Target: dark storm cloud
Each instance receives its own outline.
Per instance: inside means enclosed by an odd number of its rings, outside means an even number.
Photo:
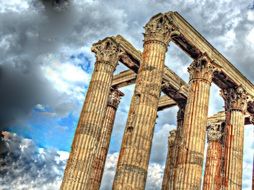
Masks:
[[[1,107],[0,112],[0,124],[1,128],[8,128],[8,125],[16,120],[20,116],[22,117],[30,112],[32,107],[37,104],[41,102],[48,102],[47,98],[51,96],[52,90],[48,82],[42,77],[41,72],[38,66],[32,63],[28,59],[20,60],[20,56],[18,60],[11,60],[14,62],[8,62],[8,64],[4,64],[0,65],[0,89],[1,87],[0,96],[0,103]]]
[[[78,22],[70,22],[76,14],[71,5],[63,9],[59,9],[65,1],[42,1],[43,5],[35,1],[30,4],[31,7],[26,11],[17,13],[15,12],[8,12],[0,13],[0,37],[2,44],[0,54],[0,108],[0,129],[8,129],[10,125],[26,116],[36,104],[54,106],[54,103],[60,95],[45,78],[41,66],[51,63],[46,63],[42,60],[49,53],[55,54],[59,53],[59,48],[64,47],[68,44],[76,48],[80,47],[84,41],[85,37],[81,39],[77,36],[88,34],[90,30],[94,31],[93,27],[88,27],[90,23],[81,23],[86,22],[86,18],[80,17]],[[56,110],[62,112],[63,109],[58,107]],[[73,40],[72,32],[75,33],[75,40]],[[62,95],[62,99],[67,98]]]
[[[46,53],[55,52],[59,44],[55,39],[57,36],[57,31],[50,27],[58,22],[50,17],[53,15],[45,14],[45,10],[42,4],[34,3],[28,12],[22,12],[18,13],[12,12],[8,12],[0,13],[0,37],[2,41],[2,45],[0,47],[0,94],[0,128],[5,129],[9,128],[9,125],[29,113],[36,104],[47,104],[56,99],[57,93],[53,89],[50,83],[45,78],[41,69],[42,61],[42,57],[46,55]]]
[[[6,151],[0,153],[0,175],[1,189],[3,190],[16,189],[50,189],[50,183],[52,186],[52,190],[59,187],[54,184],[61,180],[66,160],[61,160],[59,155],[56,151],[52,150],[47,150],[39,151],[35,145],[32,140],[21,138],[14,134],[6,133],[0,140],[0,146],[5,148]],[[45,185],[49,185],[46,188]]]
[[[117,27],[124,28],[124,23],[120,22],[123,16],[121,11],[113,10],[109,7],[102,7],[105,5],[98,5],[81,2],[75,2],[75,6],[70,0],[67,4],[66,1],[38,1],[32,0],[28,2],[30,7],[26,10],[22,11],[6,11],[0,12],[0,80],[0,129],[7,129],[18,120],[25,118],[36,104],[46,105],[54,108],[55,104],[60,100],[66,100],[70,99],[64,94],[59,94],[45,77],[41,67],[46,65],[49,66],[53,63],[44,61],[48,54],[59,55],[64,48],[69,48],[75,50],[87,44],[92,45],[90,44],[108,35],[116,34]],[[61,110],[70,111],[58,106],[56,111],[64,112]],[[60,55],[59,61],[66,61],[67,57],[62,58]],[[71,108],[76,107],[72,104]],[[88,56],[93,57],[93,54]],[[74,109],[79,110],[79,108]]]

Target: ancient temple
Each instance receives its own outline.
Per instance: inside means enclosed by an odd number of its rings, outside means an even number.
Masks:
[[[93,73],[76,131],[69,159],[67,163],[61,188],[63,190],[98,190],[100,186],[117,108],[123,94],[119,89],[135,83],[135,89],[131,102],[113,184],[113,190],[141,190],[145,189],[155,123],[157,118],[157,112],[175,106],[179,107],[177,118],[177,128],[169,133],[168,149],[162,185],[162,190],[200,190],[201,186],[205,190],[242,190],[243,150],[244,125],[253,123],[254,107],[254,85],[245,77],[177,12],[158,13],[152,17],[144,27],[144,47],[143,52],[139,51],[120,35],[109,37],[99,41],[93,45],[92,50],[95,54],[96,61]],[[165,56],[170,43],[174,43],[193,59],[188,68],[189,76],[188,85],[184,81],[165,65]],[[221,95],[225,103],[225,110],[208,118],[208,109],[210,90],[212,82],[221,89]],[[113,75],[118,63],[125,64],[129,69],[119,74]],[[206,158],[204,154],[206,140],[208,144]],[[206,160],[205,171],[202,171],[204,160]],[[161,97],[161,91],[165,94]],[[202,173],[204,174],[202,183]]]

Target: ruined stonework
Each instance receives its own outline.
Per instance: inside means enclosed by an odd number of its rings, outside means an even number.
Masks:
[[[101,134],[97,148],[96,156],[95,157],[92,164],[92,171],[91,171],[89,183],[90,187],[86,189],[96,190],[99,190],[102,178],[106,160],[107,155],[109,147],[111,135],[115,118],[116,113],[118,106],[119,105],[121,96],[123,96],[123,93],[118,90],[114,89],[111,89],[108,100],[106,111],[106,113],[103,124]]]
[[[190,76],[189,88],[189,93],[185,110],[183,129],[183,134],[182,144],[179,149],[176,174],[175,189],[201,189],[201,183],[202,169],[204,156],[205,136],[208,114],[208,108],[210,88],[214,70],[215,68],[207,56],[204,55],[199,58],[193,62],[189,68]]]
[[[92,50],[96,55],[96,60],[94,72],[88,89],[85,101],[83,108],[81,112],[79,122],[75,134],[74,140],[71,151],[64,174],[64,178],[61,187],[62,190],[66,190],[73,189],[77,190],[82,189],[86,189],[90,176],[93,161],[95,157],[96,151],[102,128],[106,112],[107,103],[113,77],[113,73],[119,60],[120,50],[118,46],[115,42],[110,39],[106,39],[93,45]]]
[[[244,122],[244,115],[246,111],[247,107],[247,103],[248,97],[245,91],[242,87],[235,88],[237,89],[231,88],[222,90],[222,96],[225,101],[226,120],[225,139],[225,159],[224,163],[225,167],[225,177],[223,180],[223,188],[226,190],[232,190],[230,189],[241,190],[242,188],[242,180],[243,158]]]
[[[203,190],[220,190],[222,186],[222,167],[223,147],[223,141],[224,123],[219,122],[221,123],[218,123],[208,124],[207,129],[207,137],[208,145],[206,159],[205,172],[204,177]]]
[[[254,85],[245,77],[177,12],[168,12],[154,15],[145,26],[143,52],[138,50],[120,35],[109,37],[94,44],[91,50],[95,53],[96,61],[93,73],[75,134],[74,139],[61,186],[61,190],[95,190],[100,188],[116,112],[122,93],[118,90],[128,85],[135,84],[135,89],[131,102],[113,183],[113,190],[144,190],[146,186],[147,175],[155,124],[158,112],[178,105],[179,109],[177,116],[177,129],[170,133],[167,158],[163,178],[162,189],[179,190],[201,190],[201,178],[203,177],[203,190],[242,190],[242,172],[244,125],[253,123],[254,107]],[[194,60],[188,67],[190,78],[188,84],[165,65],[165,56],[170,42],[175,44]],[[225,103],[226,109],[208,118],[208,108],[210,92],[210,87],[212,83],[220,87]],[[118,63],[123,64],[129,69],[114,75]],[[206,138],[206,128],[208,144],[207,155],[204,159],[204,150]],[[205,173],[202,177],[202,166],[206,158]]]
[[[173,189],[174,181],[174,171],[175,161],[174,159],[176,158],[175,153],[176,153],[175,149],[176,137],[176,130],[171,130],[169,134],[168,141],[168,150],[165,167],[164,172],[164,174],[162,184],[162,190],[166,190]]]
[[[113,189],[133,189],[137,190],[146,188],[145,186],[149,161],[155,122],[157,115],[157,111],[161,90],[162,79],[164,67],[165,54],[167,50],[167,46],[170,40],[171,34],[175,29],[171,26],[171,21],[166,14],[160,14],[152,18],[145,27],[144,50],[142,56],[142,61],[138,73],[134,93],[131,104],[123,139],[113,185]]]

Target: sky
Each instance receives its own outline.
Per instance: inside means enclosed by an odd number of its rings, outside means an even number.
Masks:
[[[131,0],[122,1],[116,0],[107,1],[103,0],[68,0],[49,1],[43,0],[0,0],[0,130],[12,132],[0,141],[0,146],[4,147],[0,157],[0,181],[2,190],[13,189],[54,190],[59,188],[82,106],[94,66],[95,56],[90,50],[93,43],[108,36],[120,34],[129,41],[138,49],[142,51],[144,26],[152,16],[160,12],[177,11],[238,69],[252,82],[254,82],[254,69],[252,65],[254,61],[254,0],[244,0],[240,1],[230,0],[180,0],[176,1],[164,0],[151,1]],[[178,109],[174,107],[160,112],[155,128],[146,189],[160,189],[163,173],[167,150],[167,139],[169,131],[176,128],[176,113]],[[134,85],[120,89],[125,95],[122,99],[118,109],[105,169],[101,189],[106,190],[111,188],[122,137],[128,112],[131,97],[133,93]],[[187,82],[189,76],[187,70],[192,61],[183,51],[171,43],[168,49],[165,64]],[[251,189],[252,164],[254,151],[253,133],[253,125],[245,126],[243,190]],[[219,94],[219,88],[212,84],[209,106],[209,116],[223,109],[223,101]],[[120,65],[115,72],[116,74],[128,68]]]

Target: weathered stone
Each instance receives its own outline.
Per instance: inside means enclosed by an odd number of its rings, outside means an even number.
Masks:
[[[172,130],[169,132],[168,143],[168,150],[165,167],[164,172],[164,174],[162,184],[162,190],[173,190],[174,180],[174,172],[175,162],[176,154],[175,156],[176,150],[175,151],[176,143],[176,130]]]
[[[94,71],[87,93],[86,98],[80,117],[78,125],[76,131],[69,160],[68,160],[64,175],[64,179],[61,186],[61,190],[69,190],[73,189],[77,190],[82,189],[87,189],[92,167],[92,164],[96,154],[97,147],[103,124],[106,112],[107,103],[113,77],[113,73],[115,69],[120,56],[121,52],[117,43],[108,38],[107,38],[93,45],[92,51],[96,53],[96,61]]]
[[[206,160],[205,173],[204,177],[203,190],[221,190],[222,182],[222,164],[223,158],[222,160],[223,154],[223,142],[224,126],[225,122],[221,122],[219,123],[209,124],[207,128],[207,138],[208,144]]]
[[[116,174],[113,185],[113,189],[133,189],[137,190],[145,188],[147,173],[155,122],[157,116],[157,112],[161,88],[164,65],[165,55],[172,30],[169,30],[170,22],[167,16],[161,14],[152,18],[146,26],[144,45],[144,50],[142,56],[143,57],[137,77],[135,89],[130,108],[129,114],[123,139],[117,167]],[[134,170],[127,169],[131,167],[137,167],[144,172],[138,172]]]
[[[247,105],[248,97],[245,91],[241,86],[237,88],[223,89],[221,94],[225,101],[226,120],[225,139],[225,156],[224,165],[225,175],[223,179],[223,188],[226,190],[232,190],[230,189],[238,190],[242,190],[242,180],[243,158],[243,154],[244,122],[244,115],[247,109]]]
[[[123,93],[118,90],[114,89],[111,89],[111,91],[108,100],[106,112],[102,129],[100,136],[99,142],[97,147],[97,151],[94,160],[92,164],[92,170],[90,175],[89,186],[87,189],[94,190],[99,190],[103,174],[105,164],[108,151],[110,142],[111,135],[114,123],[117,108],[120,102],[120,99],[122,95],[123,97]]]
[[[145,26],[144,43],[144,50],[141,57],[141,52],[137,51],[132,45],[120,36],[107,38],[93,45],[92,51],[96,53],[96,62],[95,67],[77,128],[69,159],[67,164],[61,189],[75,190],[84,189],[99,189],[101,179],[103,172],[116,110],[119,101],[114,94],[109,95],[111,85],[116,88],[136,83],[135,89],[130,108],[123,139],[113,186],[113,189],[132,189],[143,190],[145,186],[155,122],[157,115],[157,111],[176,105],[180,108],[177,117],[178,123],[173,148],[169,148],[162,189],[189,190],[200,190],[203,160],[204,155],[205,129],[207,122],[208,103],[211,81],[222,89],[222,94],[225,101],[226,117],[226,126],[223,138],[214,122],[222,117],[211,118],[212,123],[208,130],[208,148],[206,168],[204,183],[204,189],[219,189],[221,185],[224,190],[240,190],[242,185],[243,133],[243,123],[253,123],[254,107],[254,101],[248,98],[254,96],[254,86],[226,59],[210,44],[188,23],[176,12],[169,12],[156,14]],[[189,67],[190,80],[188,85],[164,64],[167,47],[170,40],[175,43],[195,60]],[[121,73],[117,76],[112,85],[112,77],[118,61],[123,62],[132,72]],[[166,96],[171,98],[160,97],[161,89]],[[224,148],[221,143],[226,143]],[[247,109],[249,113],[245,114]],[[171,169],[167,170],[169,165]]]
[[[176,181],[174,185],[174,189],[178,190],[187,189],[200,189],[201,187],[202,168],[205,140],[205,134],[207,122],[208,108],[210,88],[211,83],[214,70],[214,66],[212,64],[210,59],[205,54],[193,62],[189,68],[190,76],[189,89],[189,93],[185,110],[183,129],[183,137],[178,155],[177,167],[176,174]]]

